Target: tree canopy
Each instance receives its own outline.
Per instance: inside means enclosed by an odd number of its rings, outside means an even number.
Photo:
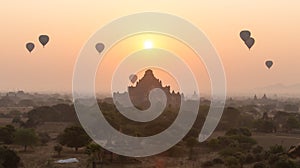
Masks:
[[[13,140],[15,129],[12,125],[7,125],[3,127],[0,127],[0,142],[3,142],[5,144],[9,144],[13,143]]]
[[[14,137],[14,141],[16,144],[24,146],[24,151],[26,151],[28,146],[30,146],[35,145],[38,141],[38,137],[35,132],[34,130],[30,129],[19,129],[15,132]]]
[[[76,152],[78,149],[79,148],[85,146],[91,141],[90,137],[88,136],[82,127],[78,126],[73,126],[66,128],[63,133],[58,136],[59,143],[62,145],[65,145],[69,147],[75,148]]]
[[[17,168],[20,161],[20,157],[16,154],[17,153],[11,150],[6,147],[4,147],[0,146],[0,167],[7,168]]]

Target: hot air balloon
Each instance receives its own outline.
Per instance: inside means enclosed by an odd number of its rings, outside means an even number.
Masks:
[[[244,42],[250,38],[251,36],[251,32],[247,30],[244,30],[240,32],[240,37]]]
[[[46,35],[40,35],[39,37],[39,41],[43,46],[44,48],[45,46],[49,41],[49,37]]]
[[[250,50],[252,46],[253,46],[255,42],[254,38],[251,37],[245,41],[246,46],[250,49],[248,50]]]
[[[103,51],[105,46],[104,45],[103,43],[97,43],[95,46],[95,47],[99,54]]]
[[[137,79],[137,75],[133,74],[132,73],[129,77],[130,81],[133,83],[135,83]]]
[[[265,62],[265,64],[269,70],[273,65],[273,61],[269,60]]]
[[[35,46],[34,43],[30,42],[26,43],[26,48],[31,54],[31,50],[32,52]]]

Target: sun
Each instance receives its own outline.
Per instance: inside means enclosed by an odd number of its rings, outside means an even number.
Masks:
[[[150,40],[146,40],[144,43],[144,49],[149,49],[153,48],[153,42]]]

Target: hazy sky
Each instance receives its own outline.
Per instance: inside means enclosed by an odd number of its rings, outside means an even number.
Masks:
[[[153,0],[149,1],[133,0],[120,1],[116,0],[103,1],[99,0],[88,1],[78,0],[49,0],[45,1],[31,0],[18,0],[14,1],[0,1],[0,18],[1,22],[0,33],[0,91],[24,89],[26,91],[71,91],[73,69],[81,48],[93,33],[110,21],[123,16],[139,12],[150,11],[164,12],[176,15],[186,19],[196,25],[205,33],[216,49],[222,59],[225,70],[229,92],[236,92],[277,83],[290,84],[300,83],[300,52],[299,48],[300,36],[300,0],[263,0],[255,0],[247,1],[243,0],[211,1],[196,0],[192,1],[174,0]],[[250,52],[239,37],[239,32],[244,29],[249,29],[256,41]],[[38,42],[39,34],[47,34],[51,37],[49,44],[43,49]],[[25,42],[33,41],[36,45],[35,49],[30,55],[25,48]],[[274,60],[274,65],[270,71],[265,67],[264,62],[269,59]]]

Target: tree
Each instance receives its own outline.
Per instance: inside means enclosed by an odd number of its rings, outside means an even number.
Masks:
[[[35,130],[29,129],[19,129],[15,132],[14,137],[14,141],[16,144],[24,146],[24,151],[27,151],[27,147],[30,146],[35,145],[38,141],[38,137],[34,131]]]
[[[194,153],[193,148],[199,143],[196,138],[192,137],[189,137],[186,142],[186,144],[190,149],[190,153],[189,157],[191,160]]]
[[[16,154],[17,153],[11,150],[6,147],[2,147],[1,145],[0,150],[0,167],[7,168],[17,168],[20,161],[20,157]]]
[[[17,116],[13,118],[12,123],[15,124],[20,124],[20,125],[25,123],[22,121],[20,116]]]
[[[55,145],[54,148],[54,152],[55,150],[60,158],[61,152],[63,149],[63,147],[62,146],[58,144],[59,145]]]
[[[65,145],[69,147],[75,148],[75,151],[78,151],[78,148],[85,146],[91,141],[90,137],[88,136],[82,127],[76,126],[73,126],[66,128],[63,133],[58,136],[59,143],[62,145]]]
[[[97,162],[99,162],[101,164],[103,163],[104,151],[104,150],[101,146],[97,144],[92,142],[93,143],[88,144],[86,147],[86,152],[91,158],[92,163],[93,167],[94,168]]]
[[[39,138],[40,142],[42,145],[46,145],[51,139],[51,138],[47,132],[40,132],[42,133],[38,133]]]
[[[299,108],[297,105],[293,104],[287,104],[284,106],[284,110],[287,111],[291,111],[298,112]]]
[[[251,131],[247,128],[233,128],[229,130],[224,134],[227,136],[239,135],[246,136],[250,136],[252,135]]]
[[[87,145],[86,148],[86,152],[88,155],[92,155],[93,157],[99,159],[97,160],[102,160],[102,155],[104,151],[104,149],[99,145],[95,143],[91,143]]]
[[[26,128],[32,128],[36,127],[41,124],[44,123],[39,119],[35,119],[29,118],[26,122],[21,124],[20,126]]]
[[[219,124],[217,128],[219,130],[227,130],[231,128],[237,127],[239,124],[240,119],[241,115],[241,112],[237,109],[232,107],[229,107],[225,108]]]
[[[276,126],[274,122],[272,121],[259,119],[259,120],[256,121],[254,125],[254,126],[257,130],[258,131],[268,133],[274,132],[276,130]]]
[[[6,125],[5,127],[1,127],[0,130],[0,141],[4,143],[5,144],[9,144],[13,143],[13,138],[15,130],[15,128],[11,125]]]
[[[286,128],[290,130],[293,129],[295,129],[300,128],[300,124],[299,120],[295,117],[294,116],[290,116],[290,118],[289,116],[286,122]]]
[[[28,120],[29,124],[39,124],[45,122],[77,122],[78,120],[74,107],[67,104],[58,104],[50,107],[48,106],[43,106],[35,108],[31,110],[27,113],[28,117]]]

